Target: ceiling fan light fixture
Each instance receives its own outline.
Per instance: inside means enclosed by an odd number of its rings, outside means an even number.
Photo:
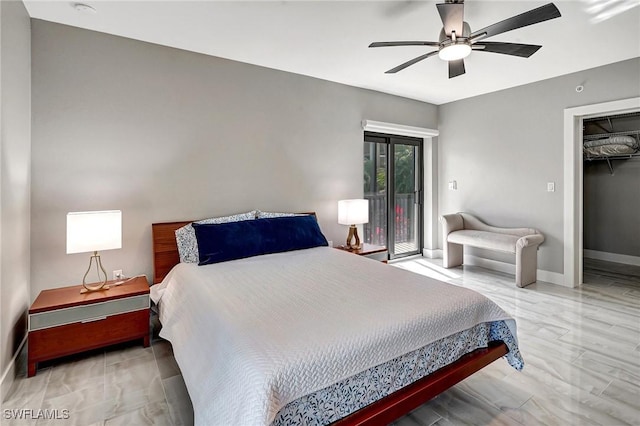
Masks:
[[[457,60],[465,58],[470,54],[472,50],[471,45],[464,43],[457,43],[455,44],[450,44],[440,49],[438,53],[439,58],[446,61],[450,61]]]

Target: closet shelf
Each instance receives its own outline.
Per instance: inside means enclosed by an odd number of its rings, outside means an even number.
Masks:
[[[613,160],[617,160],[635,158],[640,158],[640,152],[636,153],[630,154],[625,154],[612,156],[608,156],[588,157],[584,157],[585,162],[586,161],[599,160],[606,160],[608,159]]]
[[[640,137],[640,130],[628,130],[630,131],[625,131],[606,133],[593,134],[589,135],[584,135],[583,138],[584,141],[593,140],[610,137],[617,136],[631,136]]]
[[[636,158],[640,158],[640,150],[638,150],[638,144],[640,141],[640,111],[597,117],[594,117],[583,120],[583,143],[584,161],[606,161],[611,175],[614,175],[613,160],[627,160]],[[605,155],[610,152],[612,155]]]

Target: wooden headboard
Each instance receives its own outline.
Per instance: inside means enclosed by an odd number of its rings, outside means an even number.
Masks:
[[[194,221],[180,221],[180,222],[152,223],[153,273],[153,284],[160,283],[172,268],[180,262],[175,235],[175,231],[184,226]],[[299,214],[306,214],[316,216],[315,212],[305,212]]]
[[[176,230],[192,222],[193,221],[183,221],[180,222],[156,223],[152,224],[153,254],[153,267],[154,271],[153,280],[153,284],[160,283],[172,268],[180,262],[175,235]]]

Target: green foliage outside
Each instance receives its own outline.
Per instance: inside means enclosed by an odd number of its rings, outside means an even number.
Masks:
[[[396,194],[403,194],[414,192],[415,186],[415,173],[414,168],[415,166],[414,151],[413,147],[404,145],[400,146],[396,145],[395,156],[395,178]]]
[[[396,145],[395,156],[395,176],[396,194],[412,193],[414,190],[414,180],[415,168],[414,150],[412,146]],[[378,193],[386,191],[386,169],[382,167],[375,168],[375,160],[372,158],[364,161],[364,189],[365,193],[373,193],[375,187]],[[373,176],[378,186],[373,185]]]

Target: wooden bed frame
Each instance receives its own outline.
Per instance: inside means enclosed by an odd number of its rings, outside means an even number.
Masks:
[[[453,363],[339,420],[333,424],[342,426],[363,425],[372,426],[389,423],[399,418],[483,368],[508,353],[508,348],[504,342],[490,342],[489,347],[478,349],[465,355]],[[175,230],[193,221],[182,221],[180,222],[156,223],[152,224],[154,275],[153,284],[161,282],[174,265],[179,264],[179,258],[175,236]]]

